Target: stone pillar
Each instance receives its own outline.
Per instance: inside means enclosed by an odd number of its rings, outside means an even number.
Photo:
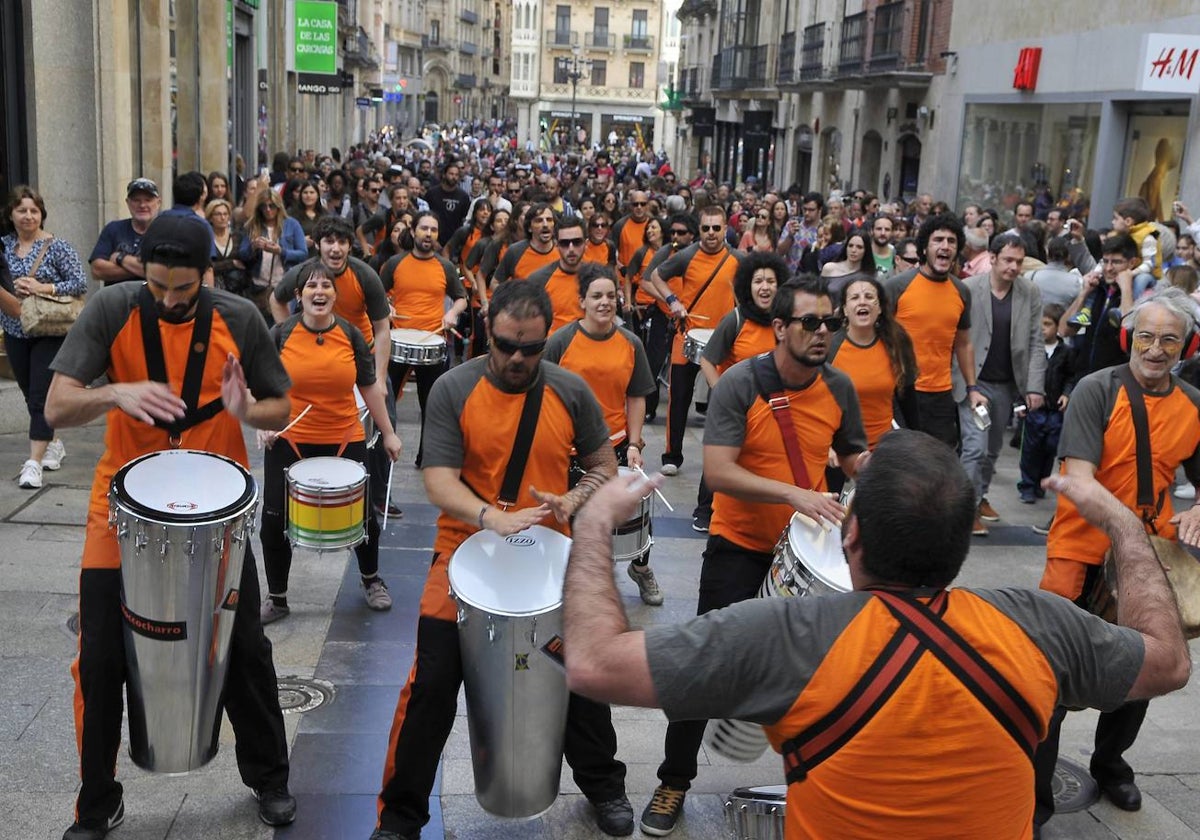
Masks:
[[[134,176],[152,177],[160,186],[164,206],[169,206],[173,153],[172,128],[170,122],[171,107],[168,0],[140,0],[140,41],[132,46],[140,55],[140,110],[136,116],[141,122],[141,161],[133,160]],[[124,199],[123,192],[118,198]]]
[[[177,0],[175,23],[176,32],[178,167],[180,172],[194,170],[205,172],[225,168],[227,155],[228,91],[227,43],[225,9],[223,4],[196,0]]]

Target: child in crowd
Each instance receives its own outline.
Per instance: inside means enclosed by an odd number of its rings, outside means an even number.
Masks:
[[[1029,412],[1025,418],[1020,459],[1020,479],[1017,485],[1021,502],[1032,505],[1046,494],[1040,482],[1052,473],[1065,411],[1072,391],[1078,378],[1071,350],[1058,335],[1058,324],[1065,310],[1060,304],[1052,303],[1044,306],[1041,324],[1047,361],[1044,390],[1045,402],[1043,407]]]

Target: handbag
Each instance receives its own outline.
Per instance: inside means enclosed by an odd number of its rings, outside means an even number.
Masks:
[[[22,299],[20,319],[22,332],[29,337],[58,337],[65,336],[84,306],[84,298],[80,296],[65,296],[34,293]],[[51,237],[46,243],[29,272],[29,277],[34,277],[50,247]]]

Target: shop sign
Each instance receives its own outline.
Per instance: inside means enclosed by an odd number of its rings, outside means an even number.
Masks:
[[[1033,91],[1036,87],[1042,49],[1038,47],[1021,48],[1014,74],[1013,88],[1018,90]]]
[[[1200,37],[1193,35],[1159,34],[1146,35],[1136,88],[1142,91],[1200,94]]]
[[[337,75],[337,34],[338,4],[334,2],[318,2],[314,0],[296,0],[294,8],[294,39],[293,43],[294,69],[299,73]]]

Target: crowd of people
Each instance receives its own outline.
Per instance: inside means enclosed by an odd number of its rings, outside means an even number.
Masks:
[[[822,658],[851,635],[865,652],[900,643],[907,608],[956,631],[959,643],[1020,707],[1020,719],[982,712],[957,722],[990,745],[1005,730],[1024,734],[960,770],[984,778],[1023,768],[988,794],[967,783],[960,792],[980,813],[1037,829],[1053,812],[1048,787],[1066,706],[1104,707],[1091,771],[1116,805],[1136,811],[1141,797],[1123,754],[1136,738],[1148,698],[1179,684],[1178,638],[1139,609],[1138,595],[1161,602],[1161,590],[1121,592],[1123,631],[1084,617],[1112,547],[1120,576],[1147,573],[1145,532],[1200,545],[1200,513],[1174,513],[1170,498],[1176,471],[1187,473],[1175,496],[1191,498],[1200,479],[1200,393],[1193,385],[1200,224],[1177,202],[1171,219],[1152,219],[1144,199],[1121,199],[1108,226],[1022,200],[1008,214],[970,204],[957,213],[925,194],[903,204],[860,191],[830,194],[678,175],[664,157],[622,149],[565,155],[515,148],[495,126],[418,143],[277,155],[260,173],[180,173],[165,211],[156,182],[136,177],[125,189],[129,216],[106,224],[88,258],[98,289],[65,337],[29,337],[21,331],[22,300],[36,294],[82,295],[88,281],[76,252],[45,231],[46,206],[30,187],[14,193],[0,267],[0,326],[30,414],[30,455],[17,482],[34,490],[66,454],[54,431],[108,413],[110,446],[96,475],[81,582],[83,636],[76,666],[83,789],[69,838],[100,838],[123,817],[122,789],[112,776],[119,734],[120,647],[111,635],[119,561],[107,530],[107,481],[125,459],[180,443],[246,460],[237,424],[253,425],[267,451],[261,541],[268,590],[260,600],[252,554],[237,616],[247,697],[229,698],[243,776],[271,825],[294,819],[277,701],[256,690],[275,676],[262,626],[289,615],[284,470],[303,457],[344,454],[371,476],[365,539],[356,550],[367,608],[392,606],[378,563],[379,517],[403,515],[385,493],[402,445],[395,432],[396,402],[414,379],[421,420],[419,440],[406,442],[440,519],[420,614],[415,658],[393,720],[374,840],[419,836],[462,677],[453,601],[447,595],[447,565],[456,548],[479,529],[510,535],[538,523],[576,536],[566,615],[589,644],[567,645],[571,695],[565,754],[603,832],[619,837],[635,830],[608,701],[664,706],[670,714],[658,786],[637,823],[646,834],[669,835],[681,815],[708,716],[742,717],[765,724],[774,745],[809,771],[790,774],[789,825],[820,835],[923,835],[940,814],[956,837],[973,833],[963,813],[923,794],[904,815],[874,810],[867,790],[895,777],[881,754],[850,746],[815,760],[800,747],[831,704],[862,690],[879,663],[852,658],[843,677],[822,673]],[[696,484],[692,528],[706,534],[696,623],[689,630],[630,635],[598,558],[642,480],[616,479],[618,467],[643,468],[646,429],[666,397],[661,475]],[[1044,588],[1082,606],[987,591],[945,597],[970,542],[1000,518],[988,498],[1008,428],[1021,452],[1017,497],[1030,505],[1061,489],[1049,524]],[[795,604],[749,605],[771,565],[776,541],[795,512],[842,530],[856,594]],[[160,329],[168,368],[184,364],[193,323],[230,332],[202,362],[204,397],[224,402],[215,414],[139,358],[147,322]],[[812,650],[780,638],[765,646],[760,667],[734,650],[742,632],[761,638],[809,623],[822,627]],[[646,550],[627,569],[646,605],[665,601]],[[445,346],[433,364],[397,357],[395,345],[428,338]],[[916,721],[893,722],[885,753],[895,758],[918,741]],[[1059,632],[1112,656],[1083,664],[1067,645],[1037,642]],[[1032,634],[990,643],[979,630],[1000,616]],[[703,451],[684,461],[685,428],[703,415]],[[372,448],[359,422],[364,408],[384,434]],[[586,597],[611,606],[586,617],[570,601]],[[1021,662],[1033,656],[1048,679],[1033,686]],[[859,493],[848,509],[836,494],[851,480]],[[905,533],[922,546],[916,554],[894,551]],[[869,780],[848,800],[846,776]],[[594,562],[597,581],[583,581],[576,570]],[[926,661],[914,679],[938,680]]]

